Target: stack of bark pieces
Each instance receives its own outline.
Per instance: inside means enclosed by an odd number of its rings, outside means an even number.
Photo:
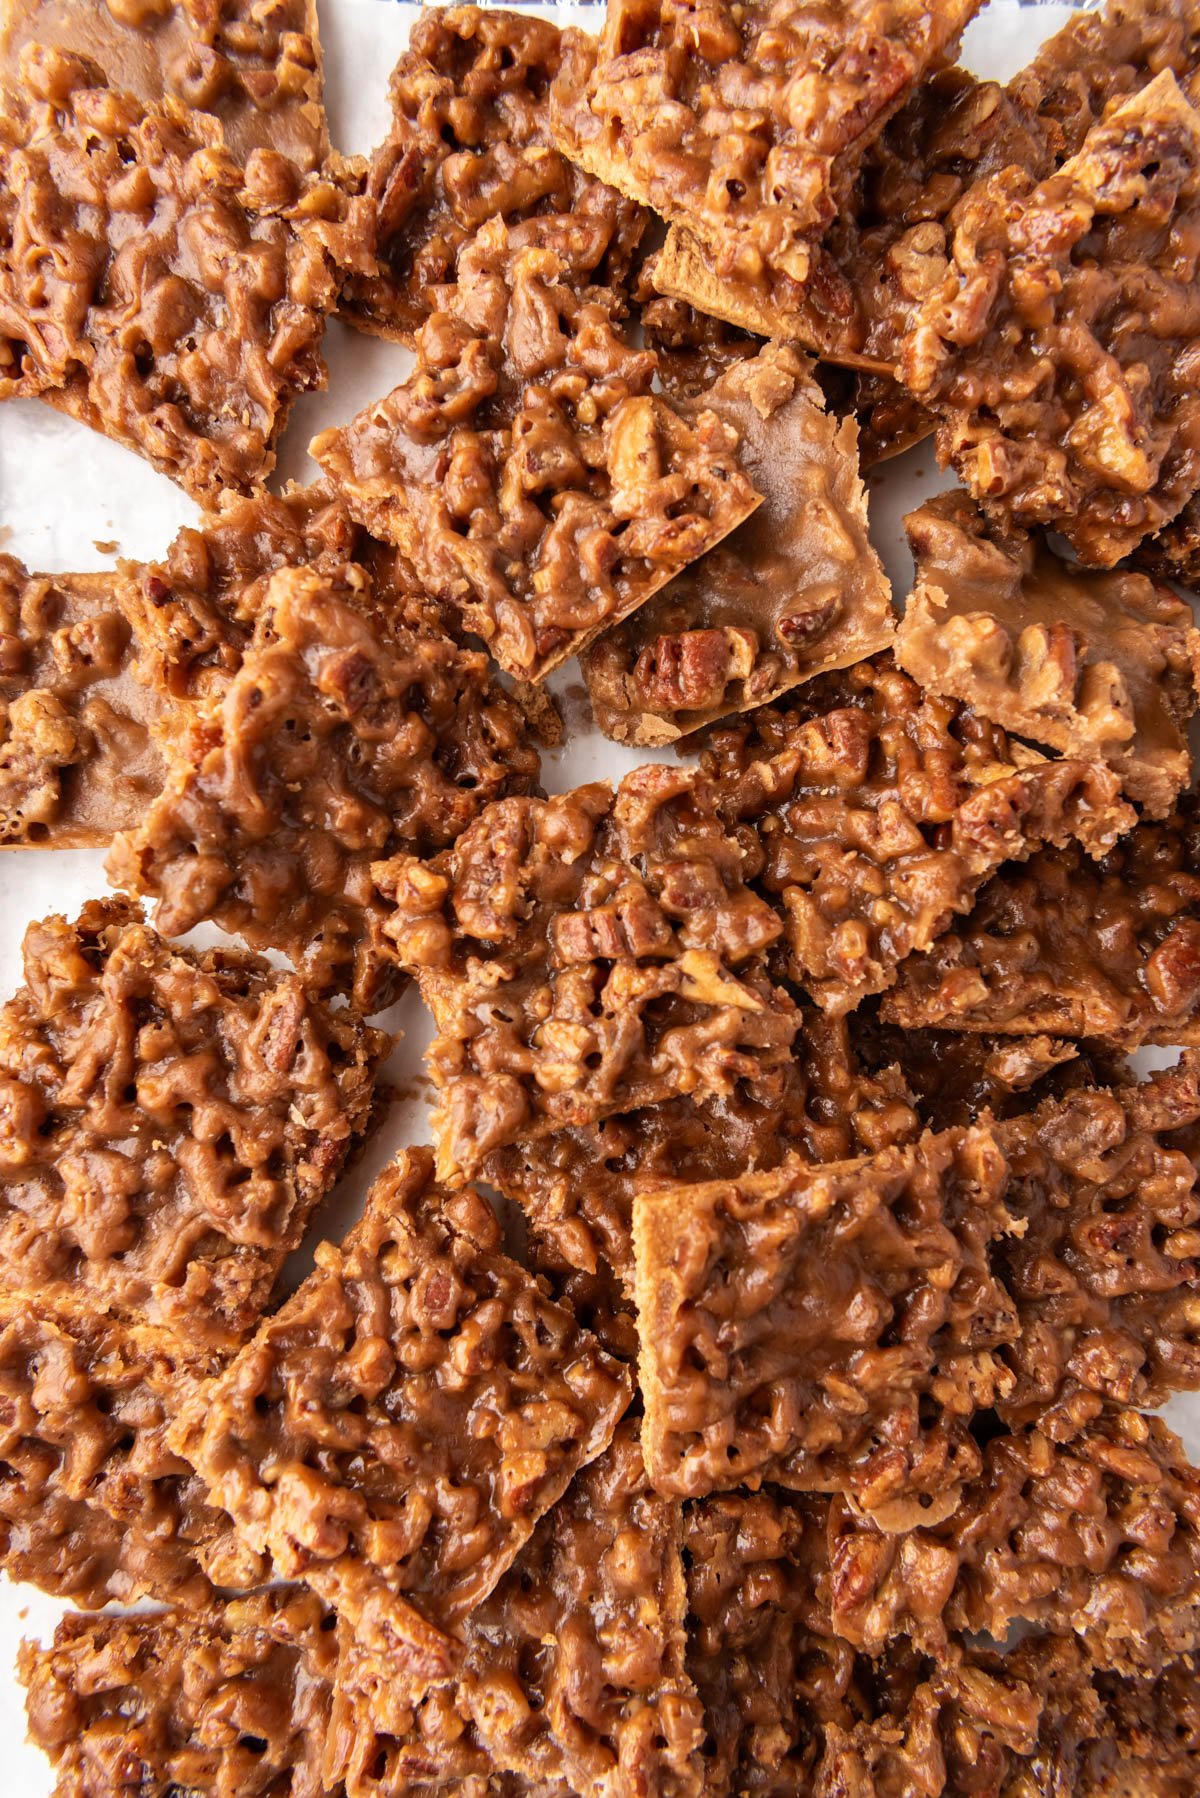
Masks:
[[[0,829],[9,847],[107,845],[115,896],[29,928],[23,986],[0,1014],[0,1565],[89,1610],[21,1653],[32,1733],[56,1766],[59,1797],[414,1798],[952,1798],[1189,1798],[1200,1782],[1200,1475],[1154,1408],[1200,1386],[1200,850],[1190,749],[1200,638],[1165,574],[1196,578],[1200,15],[1184,0],[1118,0],[1075,21],[1005,88],[953,64],[976,4],[612,1],[597,39],[493,8],[426,11],[392,79],[393,127],[367,166],[329,149],[315,18],[301,0],[9,1],[0,42],[0,395],[35,395],[144,453],[207,506],[160,560],[101,575],[39,575],[0,559]],[[360,1220],[291,1292],[284,1267],[379,1116],[390,1036],[369,1022],[413,981],[433,1018],[434,1148],[403,1151],[375,1181]],[[323,377],[318,344],[333,311],[416,355],[399,387],[313,444],[322,482],[274,496],[263,489],[291,398]],[[554,719],[544,681],[575,654],[607,734],[692,755],[546,797],[537,745]],[[906,520],[918,576],[901,619],[869,536],[863,466],[931,434],[964,483]],[[205,922],[247,945],[202,951],[173,941]],[[1148,1043],[1183,1053],[1139,1079],[1126,1055]]]

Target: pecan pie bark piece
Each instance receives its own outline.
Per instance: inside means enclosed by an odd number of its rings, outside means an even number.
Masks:
[[[1041,1033],[1096,1039],[1129,1050],[1144,1043],[1187,1044],[1200,1041],[1200,839],[1194,805],[1188,799],[1169,820],[1139,825],[1096,864],[1074,847],[1042,850],[1024,866],[1001,869],[982,890],[970,915],[902,969],[898,988],[883,1001],[883,1016],[907,1030],[924,1026],[1024,1036]]]
[[[376,1069],[391,1043],[347,1010],[333,1012],[309,997],[300,980],[240,951],[175,948],[156,935],[128,901],[89,902],[73,925],[56,916],[28,928],[24,945],[26,986],[0,1011],[0,1106],[6,1123],[0,1189],[0,1285],[19,1293],[55,1294],[164,1326],[199,1350],[231,1348],[253,1327],[269,1300],[279,1270],[371,1120]]]
[[[939,413],[938,457],[954,466],[988,511],[1003,520],[1059,529],[1084,563],[1109,568],[1173,518],[1200,486],[1200,411],[1193,366],[1200,316],[1196,242],[1200,240],[1200,117],[1167,70],[1107,116],[1059,172],[1039,184],[1015,168],[974,187],[955,214],[951,256],[944,280],[923,300],[904,351],[903,376],[914,395]]]
[[[1110,1090],[1082,1088],[995,1127],[1010,1170],[1006,1204],[1022,1226],[995,1246],[991,1265],[1021,1314],[1021,1333],[1004,1354],[1017,1379],[1002,1403],[1005,1417],[1025,1419],[1056,1400],[1073,1383],[1120,1403],[1159,1404],[1173,1392],[1200,1388],[1200,1301],[1196,1289],[1200,1255],[1200,1055],[1191,1051],[1171,1070]]]
[[[840,1015],[893,984],[904,958],[929,946],[972,901],[988,876],[1006,861],[1025,859],[1042,843],[1080,839],[1091,854],[1103,854],[1137,816],[1118,796],[1118,777],[1109,769],[1076,761],[1043,759],[957,703],[925,694],[886,658],[811,682],[792,697],[786,708],[767,708],[709,734],[701,763],[717,789],[721,811],[732,831],[754,829],[764,858],[755,883],[780,905],[787,927],[785,971],[824,1009]]]
[[[616,191],[583,175],[554,145],[549,135],[548,92],[561,63],[560,32],[554,22],[497,8],[468,6],[430,8],[415,21],[409,48],[391,75],[392,124],[371,159],[367,191],[375,212],[377,273],[354,276],[342,292],[341,313],[362,328],[412,344],[424,320],[438,308],[438,288],[454,279],[459,252],[489,220],[500,217],[512,223],[538,215],[570,215],[591,236],[582,273],[599,285],[623,286],[648,216]]]
[[[144,105],[160,104],[166,94],[198,113],[212,113],[221,121],[230,151],[243,163],[258,147],[279,152],[307,173],[319,169],[329,150],[322,98],[321,60],[315,0],[142,0],[6,0],[0,11],[0,77],[19,78],[21,50],[31,42],[93,60],[113,83],[131,92]]]
[[[1005,88],[958,68],[940,70],[924,81],[867,152],[857,181],[813,254],[811,271],[805,281],[722,254],[676,225],[652,265],[652,278],[660,290],[761,335],[798,341],[825,358],[882,375],[896,374],[914,310],[944,273],[952,213],[971,185],[1014,165],[1041,181],[1074,154],[1111,101],[1134,94],[1167,68],[1185,85],[1200,66],[1200,30],[1187,0],[1111,0],[1106,9],[1077,14]]]
[[[738,433],[741,466],[765,502],[749,519],[620,625],[594,642],[583,663],[596,720],[603,732],[619,741],[661,745],[737,710],[767,702],[822,671],[846,666],[888,648],[895,628],[889,583],[867,533],[866,499],[859,472],[855,427],[828,415],[801,359],[789,347],[769,346],[754,360],[739,361],[699,400]]]
[[[909,1094],[894,1073],[866,1074],[853,1054],[845,1021],[814,1014],[804,1017],[789,1062],[761,1081],[741,1083],[726,1095],[702,1100],[680,1098],[529,1141],[521,1139],[485,1157],[480,1177],[522,1207],[537,1238],[551,1244],[563,1261],[590,1275],[610,1267],[630,1296],[633,1290],[632,1216],[637,1186],[672,1178],[696,1181],[776,1166],[790,1151],[814,1163],[842,1160],[915,1138],[920,1128]]]
[[[935,7],[912,0],[860,0],[836,9],[808,0],[759,0],[741,7],[714,0],[700,10],[676,0],[621,0],[609,8],[599,40],[572,33],[564,46],[563,69],[551,93],[552,130],[563,149],[591,173],[692,231],[754,275],[765,265],[803,282],[810,274],[813,248],[839,209],[839,199],[863,152],[931,65],[950,57],[979,0],[949,0]]]
[[[1166,816],[1191,775],[1186,723],[1197,706],[1200,641],[1189,606],[1146,576],[1127,569],[1098,574],[1067,565],[1046,545],[1023,535],[990,536],[983,517],[965,493],[938,496],[904,520],[916,563],[916,584],[897,632],[897,661],[926,689],[961,700],[1006,729],[1070,755],[1103,760],[1118,770],[1126,793],[1152,817]]]
[[[923,1798],[959,1798],[969,1790],[1025,1798],[1052,1788],[1004,1782],[1075,1767],[1075,1754],[1104,1726],[1085,1655],[1071,1642],[1033,1637],[1004,1654],[956,1642],[935,1662],[898,1639],[875,1661],[835,1636],[831,1622],[827,1500],[786,1500],[766,1490],[705,1500],[685,1508],[690,1616],[689,1664],[705,1706],[707,1723],[706,1790],[715,1798],[792,1798],[798,1790],[822,1798],[921,1793]]]
[[[890,376],[845,368],[832,363],[818,364],[814,374],[824,392],[828,409],[842,416],[853,415],[858,424],[860,466],[864,472],[907,451],[933,434],[935,419]]]
[[[641,1191],[634,1204],[634,1239],[647,1464],[658,1489],[690,1497],[765,1479],[799,1490],[847,1490],[868,1511],[925,1504],[952,1510],[960,1481],[976,1470],[979,1456],[967,1430],[971,1417],[1006,1396],[1014,1381],[998,1351],[1017,1334],[1016,1310],[989,1267],[993,1242],[1015,1226],[1005,1202],[1006,1163],[990,1131],[982,1129],[924,1138],[915,1145],[817,1169],[793,1159],[774,1172]]]
[[[183,1383],[198,1372],[167,1333],[145,1326],[126,1326],[78,1308],[51,1310],[33,1298],[0,1294],[0,1563],[10,1576],[87,1605],[170,1594],[173,1602],[195,1607],[211,1600],[213,1585],[255,1585],[269,1577],[269,1562],[245,1549],[189,1465],[166,1446],[166,1431]]]
[[[1182,1655],[1193,1655],[1200,1640],[1200,1475],[1188,1464],[1181,1443],[1160,1419],[1127,1409],[1106,1410],[1088,1396],[1045,1415],[1023,1431],[996,1436],[983,1447],[983,1472],[965,1490],[953,1517],[905,1532],[888,1533],[841,1500],[834,1500],[830,1523],[834,1622],[839,1634],[875,1654],[901,1630],[935,1655],[943,1653],[949,1631],[984,1631],[1002,1641],[1017,1620],[1057,1635],[1077,1635],[1096,1666],[1136,1676],[1154,1675]]]
[[[760,854],[752,837],[729,834],[716,814],[711,789],[695,772],[651,764],[630,774],[615,791],[598,783],[548,800],[505,800],[487,809],[450,851],[430,865],[402,857],[376,867],[376,881],[395,909],[386,927],[403,965],[415,972],[439,1032],[427,1058],[440,1097],[433,1117],[443,1178],[472,1174],[493,1149],[678,1097],[720,1095],[786,1067],[801,1015],[792,998],[767,975],[764,954],[782,933],[780,918],[747,884]]]
[[[334,1785],[323,1778],[320,1764],[329,1715],[330,1683],[336,1673],[336,1639],[330,1618],[314,1595],[296,1589],[240,1599],[196,1617],[172,1612],[150,1616],[69,1616],[60,1623],[49,1648],[26,1640],[19,1651],[18,1672],[26,1687],[30,1737],[47,1754],[57,1775],[56,1798],[135,1792],[153,1798],[172,1793],[236,1794],[238,1798],[333,1798]]]
[[[258,487],[274,465],[274,445],[295,396],[325,382],[319,342],[336,295],[335,261],[351,259],[367,221],[362,206],[334,177],[304,175],[275,151],[256,150],[242,168],[224,146],[219,122],[167,100],[160,111],[105,85],[95,66],[31,44],[21,56],[22,88],[5,89],[0,126],[0,395],[35,394],[145,456],[204,503],[214,504],[222,489]],[[47,265],[62,271],[46,281]]]
[[[396,1161],[375,1183],[364,1217],[341,1245],[321,1244],[314,1272],[223,1373],[183,1408],[172,1439],[196,1466],[251,1548],[270,1552],[282,1577],[302,1577],[350,1623],[361,1646],[402,1693],[447,1681],[461,1658],[460,1632],[582,1466],[604,1451],[630,1398],[629,1377],[567,1313],[546,1299],[532,1276],[501,1253],[499,1225],[487,1204],[470,1190],[444,1197],[432,1184],[429,1152],[415,1150]]]
[[[107,842],[116,831],[136,823],[161,787],[166,773],[154,730],[168,708],[165,696],[137,680],[135,628],[116,575],[32,575],[12,557],[1,556],[0,573],[0,845],[13,846],[87,847]]]
[[[268,582],[254,636],[237,670],[212,701],[197,707],[168,750],[167,782],[140,825],[117,843],[108,865],[115,882],[157,898],[156,921],[168,934],[182,934],[207,917],[254,945],[284,950],[315,990],[350,989],[362,1010],[375,1011],[395,997],[398,976],[381,928],[387,913],[371,882],[371,861],[405,850],[429,855],[448,846],[490,799],[535,786],[540,765],[518,706],[489,677],[487,658],[421,628],[384,620],[365,570],[350,566],[331,577],[309,569],[283,569]]]
[[[686,415],[651,389],[657,365],[654,352],[636,347],[610,292],[583,286],[592,234],[585,218],[536,217],[511,226],[497,218],[481,228],[459,257],[456,286],[440,290],[440,305],[421,328],[415,369],[406,381],[343,428],[323,432],[310,450],[368,530],[402,549],[431,595],[454,608],[513,676],[538,680],[634,609],[752,513],[760,499],[738,464],[738,434],[712,408],[700,403]]]
[[[673,1798],[701,1791],[702,1712],[684,1663],[686,1598],[680,1548],[681,1506],[656,1495],[647,1484],[636,1419],[622,1423],[609,1450],[581,1473],[494,1592],[472,1613],[467,1654],[459,1680],[459,1704],[469,1712],[496,1765],[533,1780],[564,1780],[585,1798],[629,1798],[646,1791]]]

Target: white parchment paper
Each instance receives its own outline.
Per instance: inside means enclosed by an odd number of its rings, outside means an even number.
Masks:
[[[139,458],[32,401],[0,405],[0,546],[43,572],[82,571],[111,566],[117,555],[147,558],[162,555],[177,529],[200,516],[191,501]],[[387,76],[407,41],[417,7],[404,0],[319,0],[327,70],[327,98],[334,142],[346,152],[368,152],[387,127]],[[411,365],[406,351],[357,335],[334,322],[326,338],[329,390],[300,399],[281,452],[279,478],[310,479],[316,472],[306,445],[319,428],[345,421],[365,403],[391,390]],[[20,983],[20,940],[28,922],[56,910],[72,916],[85,900],[105,891],[101,852],[6,851],[0,854],[0,1000]],[[47,1798],[53,1783],[48,1764],[26,1741],[23,1696],[11,1668],[22,1635],[49,1637],[63,1606],[32,1588],[0,1580],[0,1798]],[[320,1215],[321,1232],[336,1237],[354,1220],[369,1182],[400,1145],[429,1139],[420,1060],[430,1032],[416,995],[410,993],[384,1021],[405,1033],[389,1070],[403,1095],[351,1178]],[[923,498],[952,483],[938,471],[928,444],[877,471],[871,481],[872,532],[900,598],[907,590],[913,572],[900,520]],[[1060,0],[1039,4],[996,0],[968,31],[963,58],[979,74],[1005,79],[1025,63],[1043,39],[1063,24],[1074,8]],[[578,669],[567,667],[553,683],[565,704],[572,737],[564,749],[546,758],[545,781],[552,792],[598,776],[618,778],[648,753],[623,750],[600,738],[588,721]],[[1200,1399],[1173,1406],[1172,1419],[1200,1453]],[[599,18],[594,5],[527,6],[591,28]]]

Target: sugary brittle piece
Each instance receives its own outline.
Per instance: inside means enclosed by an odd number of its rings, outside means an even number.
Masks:
[[[1032,1636],[1005,1653],[956,1642],[933,1661],[898,1638],[875,1660],[860,1654],[832,1631],[827,1500],[788,1500],[766,1490],[708,1499],[685,1508],[685,1537],[690,1617],[689,1665],[704,1703],[708,1729],[705,1790],[715,1798],[792,1798],[799,1790],[819,1798],[882,1798],[920,1792],[923,1798],[958,1798],[971,1790],[1021,1798],[1075,1787],[1020,1782],[1074,1772],[1080,1751],[1092,1752],[1103,1722],[1087,1658],[1073,1642]]]
[[[296,395],[325,381],[319,343],[338,288],[334,264],[353,261],[366,226],[365,202],[349,194],[338,173],[306,176],[275,150],[255,150],[242,167],[225,147],[219,122],[169,99],[152,109],[106,84],[94,65],[32,43],[21,55],[22,84],[5,89],[0,118],[0,396],[34,394],[142,454],[204,503],[214,504],[223,488],[249,490],[261,484],[274,465],[274,444]]]
[[[130,91],[144,104],[157,104],[167,93],[195,112],[212,113],[221,121],[228,146],[242,162],[258,147],[279,152],[307,173],[320,169],[329,149],[322,95],[321,56],[314,0],[68,0],[6,0],[0,11],[0,78],[19,77],[21,51],[32,42],[93,60],[114,83]]]
[[[758,855],[756,843],[726,832],[714,809],[711,790],[693,771],[650,764],[629,774],[616,790],[598,783],[547,800],[509,799],[489,807],[446,854],[430,865],[402,857],[375,867],[377,884],[395,909],[385,928],[434,1014],[438,1033],[427,1060],[440,1097],[433,1118],[443,1178],[472,1174],[493,1149],[681,1096],[727,1095],[741,1079],[752,1083],[787,1065],[801,1014],[792,999],[765,971],[765,953],[783,932],[779,916],[747,885]]]
[[[1111,101],[1136,93],[1167,68],[1184,84],[1200,69],[1200,29],[1184,0],[1113,0],[1102,10],[1078,11],[1007,86],[978,79],[963,68],[942,68],[926,78],[866,152],[858,177],[822,240],[813,246],[810,273],[801,281],[742,256],[735,261],[681,226],[673,226],[650,268],[661,292],[692,303],[743,329],[800,343],[824,358],[885,377],[896,373],[915,309],[944,275],[954,209],[973,184],[1014,165],[1041,181],[1075,153]]]
[[[0,1285],[20,1293],[52,1294],[164,1326],[199,1351],[231,1348],[254,1326],[270,1298],[278,1272],[372,1118],[376,1069],[391,1043],[348,1010],[331,1011],[308,995],[300,978],[237,950],[198,951],[168,944],[151,930],[130,901],[91,901],[72,925],[57,916],[29,926],[24,943],[26,985],[0,1010],[0,1107],[5,1123],[0,1176]]]
[[[776,1166],[790,1151],[815,1163],[840,1160],[914,1138],[920,1132],[918,1119],[902,1082],[885,1071],[877,1076],[864,1073],[851,1049],[845,1020],[831,1020],[818,1013],[803,1018],[790,1060],[762,1080],[742,1083],[725,1095],[704,1099],[681,1098],[530,1140],[522,1138],[486,1156],[480,1167],[480,1177],[523,1208],[536,1237],[552,1244],[563,1261],[590,1275],[610,1267],[631,1297],[633,1289],[632,1216],[637,1186],[671,1178],[697,1181]]]
[[[1200,1171],[1200,1052],[1190,1051],[1173,1068],[1110,1090],[1082,1088],[995,1127],[1010,1170],[1006,1203],[1023,1226],[994,1247],[993,1268],[1018,1308],[1023,1328],[1004,1356],[1017,1378],[1002,1407],[1006,1418],[1028,1418],[1052,1403],[1072,1382],[1119,1403],[1156,1405],[1175,1392],[1200,1389]]]
[[[866,500],[859,471],[856,428],[828,415],[802,360],[786,346],[771,345],[752,360],[738,360],[694,405],[708,408],[731,425],[739,438],[741,467],[765,501],[749,519],[622,623],[599,637],[585,656],[584,670],[598,726],[617,741],[661,745],[737,710],[765,703],[816,674],[861,660],[889,647],[895,630],[889,583],[867,533]]]
[[[353,276],[343,290],[340,312],[362,328],[412,344],[423,321],[437,308],[437,288],[454,280],[457,255],[483,224],[498,216],[512,223],[541,214],[569,215],[593,234],[582,271],[596,284],[619,287],[625,280],[649,215],[611,188],[584,176],[554,145],[549,134],[548,91],[561,63],[560,30],[554,22],[490,6],[462,5],[427,9],[415,21],[409,47],[391,74],[392,126],[372,156],[366,190],[375,210],[377,272]]]
[[[997,82],[981,81],[961,68],[943,68],[925,80],[867,151],[860,170],[823,237],[811,246],[809,272],[801,281],[747,256],[735,257],[676,224],[650,266],[650,277],[661,292],[695,304],[744,329],[797,342],[828,361],[889,381],[895,377],[913,310],[937,274],[945,253],[947,220],[970,183],[1013,163],[1046,175],[1054,165],[1033,105],[1017,103]]]
[[[431,595],[457,610],[509,674],[536,681],[634,609],[751,514],[760,499],[738,464],[738,434],[713,410],[701,403],[687,415],[651,388],[658,363],[653,352],[636,346],[611,293],[584,285],[594,235],[586,218],[551,215],[509,225],[500,217],[481,227],[458,257],[457,284],[439,291],[439,305],[421,329],[415,370],[389,396],[313,440],[311,452],[368,530],[402,549]]]
[[[401,1696],[448,1680],[461,1658],[463,1624],[503,1575],[576,1472],[603,1451],[630,1399],[629,1377],[565,1311],[548,1301],[532,1276],[501,1253],[498,1220],[471,1190],[444,1196],[432,1183],[432,1156],[421,1149],[401,1156],[376,1181],[363,1217],[341,1245],[320,1244],[316,1269],[224,1372],[181,1408],[171,1439],[196,1467],[251,1548],[270,1553],[282,1577],[302,1577],[337,1610]]]
[[[793,1158],[774,1172],[745,1174],[690,1187],[677,1183],[639,1191],[633,1212],[646,1461],[658,1489],[691,1497],[763,1479],[799,1490],[847,1490],[866,1511],[954,1507],[959,1483],[978,1469],[978,1451],[968,1431],[973,1414],[1002,1400],[1014,1382],[998,1352],[1017,1332],[1015,1308],[989,1269],[992,1243],[1015,1226],[1005,1202],[1006,1162],[988,1129],[948,1133],[866,1158],[815,1168]]]
[[[961,700],[1006,729],[1070,755],[1100,758],[1118,770],[1126,793],[1151,817],[1165,817],[1191,776],[1186,724],[1197,707],[1200,643],[1190,607],[1167,588],[1132,570],[1093,573],[1064,563],[1047,545],[1022,534],[990,535],[982,514],[964,492],[939,495],[904,520],[916,563],[916,584],[897,632],[896,659],[925,689]]]
[[[933,434],[936,420],[889,375],[841,367],[832,363],[818,364],[814,374],[825,396],[828,409],[842,416],[853,415],[857,421],[859,461],[864,472],[907,451]]]
[[[919,306],[903,357],[903,378],[915,396],[939,413],[938,456],[953,465],[987,510],[1002,520],[1059,529],[1084,563],[1109,568],[1173,519],[1200,486],[1200,403],[1194,378],[1194,344],[1199,328],[1200,117],[1167,69],[1143,90],[1108,114],[1060,171],[1039,183],[1016,167],[976,184],[957,209],[946,273]]]
[[[564,41],[563,68],[551,92],[551,120],[556,142],[589,172],[697,234],[736,270],[743,262],[753,277],[764,265],[804,282],[812,268],[812,250],[835,215],[863,152],[931,66],[949,59],[979,0],[946,0],[935,8],[917,0],[857,0],[833,10],[812,0],[754,0],[745,6],[710,0],[700,8],[680,0],[619,0],[608,8],[598,40],[573,32]]]
[[[834,1500],[830,1524],[833,1612],[837,1632],[872,1654],[902,1631],[934,1655],[943,1653],[949,1632],[984,1631],[1002,1642],[1016,1620],[1056,1635],[1078,1635],[1095,1666],[1137,1676],[1152,1674],[1200,1645],[1200,1475],[1187,1461],[1182,1445],[1161,1419],[1128,1409],[1105,1409],[1088,1394],[1047,1413],[1022,1431],[996,1435],[982,1447],[983,1471],[965,1490],[953,1516],[902,1532],[888,1532],[842,1500]]]
[[[1130,1050],[1147,1041],[1171,1045],[1200,1042],[1200,838],[1194,804],[1187,798],[1165,822],[1140,824],[1096,863],[1072,846],[1042,850],[1022,867],[1004,867],[982,888],[969,915],[901,970],[898,987],[883,1000],[883,1016],[905,1029],[927,1026],[1025,1036],[1042,1033],[1096,1039]]]
[[[1026,859],[1041,843],[1080,839],[1091,854],[1104,853],[1137,816],[1118,796],[1118,777],[1108,768],[1074,760],[1046,760],[953,701],[927,695],[885,658],[813,681],[791,696],[786,707],[762,709],[745,720],[720,726],[705,739],[702,765],[717,789],[722,814],[731,830],[754,829],[764,857],[756,885],[777,900],[786,920],[786,971],[822,1008],[840,1015],[893,984],[906,957],[929,946],[970,904],[988,876],[1004,862]]]
[[[240,1599],[201,1615],[69,1616],[59,1623],[51,1647],[25,1641],[18,1656],[18,1673],[26,1688],[30,1738],[49,1756],[57,1776],[56,1798],[135,1792],[153,1798],[169,1793],[237,1794],[237,1798],[333,1798],[334,1785],[322,1776],[321,1761],[338,1653],[333,1621],[313,1594],[291,1589]]]
[[[881,1520],[923,1516],[912,1495],[936,1500],[977,1465],[977,1449],[966,1431],[978,1413],[993,1407],[1011,1422],[1035,1417],[1075,1388],[1117,1403],[1151,1404],[1200,1384],[1200,1308],[1194,1291],[1200,1245],[1197,1149],[1200,1144],[1200,1064],[1194,1055],[1144,1083],[1051,1096],[1036,1110],[974,1132],[958,1128],[856,1161],[815,1169],[794,1156],[773,1172],[736,1174],[695,1185],[661,1179],[641,1184],[633,1207],[637,1306],[649,1465],[662,1489],[692,1495],[763,1478],[800,1489],[845,1489]]]
[[[469,1713],[495,1765],[531,1780],[563,1780],[584,1798],[633,1798],[644,1792],[679,1798],[702,1789],[698,1748],[704,1731],[700,1706],[684,1665],[686,1598],[680,1550],[680,1505],[656,1495],[645,1478],[637,1419],[623,1423],[607,1452],[583,1471],[495,1590],[471,1615],[467,1653],[458,1681],[458,1703]]]
[[[198,1372],[167,1333],[147,1326],[126,1326],[79,1308],[55,1312],[29,1296],[0,1295],[0,1560],[9,1575],[85,1605],[170,1595],[174,1603],[200,1607],[212,1598],[213,1585],[256,1585],[270,1577],[269,1563],[239,1543],[224,1513],[212,1507],[204,1484],[166,1442],[166,1431],[183,1381]]]
[[[107,842],[115,831],[136,823],[161,787],[166,773],[154,729],[166,710],[166,697],[136,680],[134,627],[116,575],[33,575],[11,556],[0,556],[0,844],[84,847]]]
[[[168,934],[181,934],[209,918],[256,946],[287,952],[313,990],[350,989],[360,1009],[373,1012],[394,998],[398,976],[382,930],[386,909],[371,885],[371,861],[404,851],[428,855],[451,844],[489,800],[536,785],[540,764],[518,705],[490,678],[485,655],[461,649],[447,636],[387,620],[366,571],[351,565],[329,576],[310,568],[283,569],[271,578],[240,666],[209,702],[196,708],[167,748],[167,776],[161,795],[113,850],[107,867],[115,883],[157,899],[156,922]]]

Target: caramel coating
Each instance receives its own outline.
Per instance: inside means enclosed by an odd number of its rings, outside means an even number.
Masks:
[[[1180,1442],[1161,1420],[1079,1395],[1023,1430],[996,1436],[984,1446],[982,1474],[965,1489],[957,1511],[945,1520],[891,1534],[836,1500],[830,1518],[833,1613],[837,1632],[867,1652],[876,1653],[899,1631],[933,1654],[942,1652],[952,1631],[983,1631],[1002,1641],[1016,1618],[1057,1635],[1077,1634],[1096,1667],[1135,1677],[1155,1676],[1179,1657],[1193,1654],[1200,1638],[1200,1537],[1197,1530],[1200,1477],[1188,1463]]]
[[[15,558],[0,555],[0,841],[5,847],[47,844],[56,847],[87,847],[107,842],[115,831],[135,823],[161,786],[165,772],[154,732],[167,710],[163,695],[137,681],[137,642],[128,607],[123,604],[118,576],[32,575]]]
[[[302,1577],[348,1621],[364,1653],[402,1698],[446,1681],[462,1659],[461,1628],[498,1582],[577,1471],[603,1451],[630,1399],[629,1378],[564,1311],[547,1300],[532,1277],[499,1251],[499,1227],[487,1204],[470,1191],[442,1196],[432,1184],[432,1156],[412,1150],[386,1170],[372,1190],[364,1216],[341,1245],[321,1244],[316,1269],[224,1372],[181,1408],[171,1439],[198,1469],[248,1545],[271,1556],[282,1577]]]
[[[632,1216],[637,1189],[671,1177],[692,1180],[730,1176],[748,1168],[771,1169],[791,1152],[814,1163],[842,1160],[916,1137],[920,1123],[904,1083],[891,1071],[868,1075],[852,1049],[845,1021],[807,1013],[794,1042],[792,1059],[769,1076],[741,1083],[727,1095],[704,1099],[678,1098],[594,1124],[563,1129],[532,1141],[521,1140],[489,1154],[480,1166],[481,1178],[523,1207],[537,1245],[546,1244],[562,1263],[592,1277],[610,1269],[630,1296],[633,1285]]]
[[[26,1687],[31,1738],[49,1755],[58,1776],[57,1798],[116,1791],[202,1793],[240,1798],[329,1798],[334,1787],[322,1776],[322,1750],[329,1711],[329,1685],[336,1672],[336,1637],[323,1607],[313,1595],[294,1589],[239,1600],[197,1616],[69,1616],[59,1624],[50,1648],[26,1641],[20,1650],[19,1674]]]
[[[195,112],[212,113],[221,121],[228,146],[241,162],[260,147],[284,154],[304,172],[318,171],[329,150],[322,96],[321,61],[315,0],[9,0],[0,29],[0,76],[17,76],[23,47],[32,42],[94,61],[144,104],[158,104],[167,93]]]
[[[70,1300],[162,1325],[197,1352],[230,1349],[250,1331],[270,1300],[277,1275],[371,1119],[376,1069],[389,1044],[348,1009],[334,1013],[307,995],[300,980],[238,950],[191,951],[162,941],[128,900],[89,902],[73,925],[57,917],[29,926],[24,943],[26,985],[0,1012],[0,1087],[5,1125],[0,1183],[0,1285],[19,1293],[63,1293]]]
[[[991,1132],[982,1129],[933,1137],[860,1160],[815,1169],[793,1159],[774,1172],[744,1175],[688,1188],[677,1184],[639,1192],[633,1209],[636,1282],[648,1466],[658,1489],[690,1497],[768,1479],[798,1490],[848,1490],[866,1512],[919,1500],[953,1510],[957,1486],[978,1464],[966,1423],[975,1408],[994,1406],[1013,1386],[999,1351],[1017,1333],[1013,1305],[991,1271],[992,1243],[1015,1226],[1005,1199],[1006,1164]]]

